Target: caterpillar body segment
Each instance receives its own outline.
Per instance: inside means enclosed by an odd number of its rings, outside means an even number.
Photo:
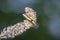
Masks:
[[[28,7],[26,7],[25,10],[25,14],[23,14],[24,17],[31,22],[34,26],[33,27],[37,29],[39,26],[38,27],[37,20],[36,13],[32,8]]]

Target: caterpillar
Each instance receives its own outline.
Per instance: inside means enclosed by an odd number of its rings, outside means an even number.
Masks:
[[[28,7],[26,7],[25,10],[25,14],[22,14],[26,19],[21,22],[18,23],[11,26],[7,26],[9,27],[3,29],[3,30],[0,34],[0,39],[13,38],[18,35],[20,35],[25,31],[28,29],[37,25],[36,21],[37,17],[36,18],[36,13],[32,8]]]

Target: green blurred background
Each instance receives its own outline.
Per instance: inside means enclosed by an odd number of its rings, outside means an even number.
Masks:
[[[2,39],[5,40],[59,40],[59,38],[57,39],[52,36],[48,33],[48,23],[50,20],[52,15],[53,16],[54,15],[53,12],[52,13],[51,10],[55,9],[54,10],[54,11],[57,10],[53,7],[55,7],[53,1],[55,0],[51,1],[53,0],[20,0],[20,4],[18,0],[0,0],[0,30],[1,30],[5,27],[7,27],[11,25],[13,25],[24,20],[25,19],[22,15],[24,12],[24,8],[28,6],[29,7],[33,8],[37,13],[37,22],[39,26],[37,29],[31,28],[29,29],[21,35],[17,36],[14,38]],[[47,8],[47,9],[43,9],[46,7],[47,6]],[[51,11],[49,12],[48,10],[48,9]],[[49,13],[45,12],[46,11],[48,11],[48,12]],[[48,5],[46,5],[47,3]],[[48,8],[49,7],[51,8],[49,8]],[[47,13],[47,14],[46,15],[46,13]]]

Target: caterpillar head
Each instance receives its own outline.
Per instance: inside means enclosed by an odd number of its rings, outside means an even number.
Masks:
[[[26,7],[25,10],[25,14],[23,14],[24,17],[32,23],[35,28],[39,27],[38,26],[36,20],[37,20],[36,13],[32,8]]]

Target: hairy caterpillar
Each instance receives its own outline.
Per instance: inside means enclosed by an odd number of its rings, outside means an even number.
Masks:
[[[8,26],[7,28],[4,28],[0,35],[0,39],[10,38],[14,38],[16,36],[21,34],[25,31],[31,27],[33,27],[37,25],[36,21],[37,17],[36,19],[36,13],[32,8],[26,7],[25,10],[25,14],[22,15],[26,18],[23,22],[20,22],[12,26]]]

